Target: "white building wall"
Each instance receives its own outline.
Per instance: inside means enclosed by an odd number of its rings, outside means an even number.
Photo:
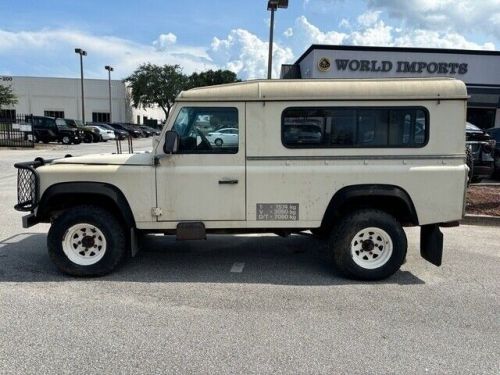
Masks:
[[[2,109],[15,109],[18,114],[44,115],[44,111],[64,111],[65,118],[81,119],[81,80],[76,78],[28,77],[15,76],[11,77],[2,77],[0,84],[12,86],[14,92],[18,98],[18,103],[10,107],[5,107]],[[136,122],[138,113],[143,124],[143,116],[161,121],[165,119],[164,112],[160,108],[133,109],[128,98],[125,84],[119,80],[111,80],[112,122]],[[109,112],[109,91],[108,80],[84,79],[85,113],[85,120],[88,122],[92,121],[92,112]]]

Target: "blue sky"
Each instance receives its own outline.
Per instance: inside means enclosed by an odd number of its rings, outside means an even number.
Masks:
[[[140,63],[149,61],[158,64],[180,64],[186,73],[208,69],[232,69],[242,78],[262,78],[266,76],[269,23],[269,14],[266,10],[267,0],[174,1],[166,0],[157,1],[34,0],[17,1],[1,0],[0,5],[0,75],[79,77],[78,59],[72,50],[76,47],[84,48],[88,53],[84,63],[86,77],[105,78],[104,65],[110,64],[115,67],[114,78],[123,78],[132,72]],[[281,63],[293,63],[311,43],[334,44],[430,47],[474,49],[497,49],[500,45],[500,0],[353,0],[290,0],[289,9],[277,11],[276,18],[273,73],[277,78]]]

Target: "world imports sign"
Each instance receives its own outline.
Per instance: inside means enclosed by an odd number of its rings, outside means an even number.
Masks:
[[[394,62],[385,60],[369,60],[347,59],[334,59],[334,66],[339,71],[364,72],[394,72],[399,73],[442,74],[457,74],[462,75],[468,72],[468,63],[444,62],[403,61],[398,61]],[[326,71],[330,69],[331,64],[328,58],[321,58],[318,63],[318,69],[322,71]]]

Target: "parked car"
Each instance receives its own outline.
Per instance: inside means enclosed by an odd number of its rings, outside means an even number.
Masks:
[[[109,140],[115,140],[116,136],[114,130],[111,130],[104,127],[99,123],[93,123],[86,126],[90,128],[98,134],[99,134],[100,140],[106,142]]]
[[[472,168],[472,175],[471,182],[480,182],[482,179],[491,177],[494,171],[494,156],[495,142],[487,132],[472,124],[467,122],[466,125],[466,146],[472,154],[473,164],[468,168]]]
[[[78,129],[74,129],[68,126],[64,120],[65,119],[43,116],[32,116],[33,140],[36,143],[40,141],[45,143],[57,141],[65,144],[69,144],[73,143],[77,144],[81,143],[83,133],[81,133]]]
[[[80,130],[82,133],[82,138],[83,142],[88,143],[93,143],[101,141],[101,139],[100,134],[93,129],[86,126],[81,122],[83,121],[72,119],[64,119],[67,125],[68,126],[72,128]]]
[[[132,126],[128,124],[120,123],[110,123],[107,125],[109,125],[114,128],[117,129],[125,131],[131,136],[135,138],[137,138],[143,136],[143,135],[142,131],[135,126]]]
[[[176,236],[178,240],[207,240],[207,234],[274,233],[284,236],[305,231],[328,239],[325,249],[336,270],[347,277],[365,280],[379,280],[395,274],[406,260],[408,247],[415,253],[419,237],[421,256],[436,266],[442,265],[444,245],[453,252],[453,246],[444,241],[440,227],[458,226],[464,212],[467,167],[464,158],[467,91],[462,81],[449,78],[403,79],[390,78],[377,80],[258,80],[183,91],[177,98],[156,148],[146,153],[73,156],[52,160],[38,159],[14,164],[23,172],[18,174],[16,209],[29,212],[21,219],[25,228],[41,223],[51,223],[46,242],[50,258],[61,271],[74,276],[100,276],[111,272],[124,261],[134,256],[140,248],[139,237],[150,232]],[[284,129],[291,124],[309,126],[313,118],[326,125],[342,122],[345,137],[323,137],[323,143],[301,145],[283,138]],[[231,150],[212,146],[197,126],[199,117],[216,124],[221,118],[233,124],[243,136]],[[371,126],[359,127],[360,116],[366,124],[375,124],[384,141],[367,148],[365,134]],[[420,226],[420,236],[406,237],[405,226]],[[423,136],[418,135],[417,119],[422,119]],[[387,119],[391,119],[391,127],[385,126]],[[448,228],[445,234],[454,235]]]
[[[495,140],[496,144],[495,143],[494,154],[494,172],[493,176],[498,179],[500,179],[500,128],[494,128],[490,129],[487,129],[488,134]]]
[[[148,126],[144,125],[139,125],[139,128],[145,133],[147,137],[157,135],[161,134],[160,133],[160,131],[152,128]]]
[[[225,146],[234,146],[238,144],[239,137],[238,128],[224,128],[207,134],[206,137],[210,144],[220,147]]]
[[[321,127],[314,124],[302,124],[298,125],[290,125],[284,126],[283,131],[283,137],[285,141],[288,145],[300,145],[307,144],[316,145],[322,143],[322,134]]]
[[[105,123],[107,124],[101,123],[98,125],[109,130],[114,131],[115,136],[118,140],[122,140],[126,138],[130,135],[128,131],[112,127],[112,126],[107,123]]]

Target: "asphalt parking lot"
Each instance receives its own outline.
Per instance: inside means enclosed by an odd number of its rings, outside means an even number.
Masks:
[[[324,243],[308,236],[296,235],[286,238],[271,235],[212,236],[206,241],[177,242],[168,236],[153,235],[144,240],[141,252],[112,275],[95,279],[77,279],[61,275],[49,261],[45,244],[47,225],[40,225],[24,230],[21,226],[21,214],[13,210],[16,198],[16,173],[13,162],[31,160],[36,156],[49,157],[113,151],[115,145],[107,143],[72,146],[47,146],[34,150],[0,150],[0,345],[0,374],[55,373],[206,373],[415,374],[498,374],[500,370],[500,231],[498,227],[465,226],[444,229],[445,247],[443,266],[438,268],[424,261],[418,254],[419,229],[408,228],[409,255],[402,270],[386,281],[375,283],[360,283],[341,278],[323,256]],[[152,142],[147,139],[134,143],[136,150],[147,150]]]

